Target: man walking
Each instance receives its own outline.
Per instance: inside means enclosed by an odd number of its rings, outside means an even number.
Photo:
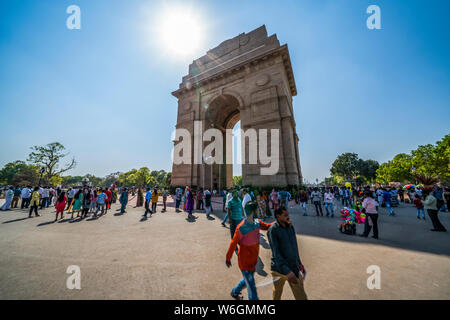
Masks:
[[[75,191],[71,188],[69,188],[67,192],[67,196],[68,198],[67,203],[67,207],[66,209],[67,211],[72,203],[75,193]]]
[[[395,214],[393,210],[391,205],[392,195],[390,191],[388,190],[384,190],[383,195],[384,201],[389,211],[389,216],[394,216]]]
[[[228,215],[230,222],[230,232],[231,238],[233,238],[238,224],[242,221],[243,217],[242,210],[242,203],[238,196],[238,195],[237,191],[234,191],[232,195],[232,199],[228,202],[227,206],[228,210]]]
[[[276,222],[269,228],[268,235],[270,245],[272,250],[271,267],[273,281],[273,300],[280,300],[285,282],[288,281],[294,296],[296,300],[307,300],[307,296],[305,292],[303,282],[306,275],[306,271],[300,259],[295,231],[290,220],[289,213],[283,208],[278,208],[275,212]]]
[[[316,186],[311,194],[311,198],[313,203],[315,207],[316,212],[316,216],[319,216],[319,212],[320,212],[320,216],[323,216],[323,212],[321,204],[322,199],[322,195],[318,188]]]
[[[212,197],[211,193],[207,188],[204,192],[204,205],[207,218],[211,217],[210,216],[212,205]]]
[[[150,213],[150,217],[152,215],[152,211],[150,209],[150,205],[152,197],[151,188],[147,188],[146,194],[145,197],[145,212],[144,217],[147,217],[147,214]]]
[[[31,186],[26,186],[28,187],[23,188],[21,192],[21,199],[22,197],[21,205],[21,209],[27,208],[28,209],[30,201],[31,201]]]
[[[162,192],[163,204],[163,208],[162,212],[166,212],[167,208],[166,210],[166,204],[167,200],[168,192],[164,187]]]
[[[260,243],[260,229],[267,231],[272,224],[265,223],[258,219],[253,219],[257,212],[258,207],[257,203],[252,201],[245,205],[246,217],[237,227],[228,249],[226,256],[226,264],[228,268],[231,267],[231,259],[238,244],[239,244],[238,257],[238,264],[244,278],[232,289],[231,294],[232,297],[237,300],[242,300],[241,292],[243,288],[247,287],[248,297],[249,300],[258,300],[257,292],[254,277],[255,268],[258,260]]]
[[[280,206],[285,208],[288,212],[289,208],[289,201],[291,197],[290,193],[289,192],[285,190],[282,190],[279,192]]]
[[[226,213],[221,223],[223,227],[225,227],[225,223],[228,221],[229,215],[228,205],[229,201],[233,198],[233,193],[231,192],[227,192],[226,197],[225,203]]]
[[[126,188],[125,187],[120,197],[119,201],[121,204],[121,212],[122,214],[126,212],[125,209],[128,202],[128,189]]]
[[[15,190],[14,188],[13,198],[11,206],[11,208],[17,208],[21,194],[22,189],[18,186],[16,186]]]
[[[95,216],[97,216],[97,212],[101,209],[101,215],[103,215],[105,211],[105,206],[107,198],[107,196],[103,189],[101,189],[100,188],[99,193],[97,196],[97,207],[95,212]]]
[[[42,197],[40,209],[46,208],[48,207],[49,191],[48,187],[46,186],[45,186],[42,191]]]
[[[326,210],[326,216],[328,216],[330,215],[329,208],[331,212],[331,217],[334,217],[334,206],[333,208],[334,195],[329,187],[324,195],[324,206]]]

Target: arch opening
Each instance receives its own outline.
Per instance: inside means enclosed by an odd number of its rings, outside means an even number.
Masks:
[[[230,189],[233,185],[233,176],[242,176],[242,167],[239,156],[241,151],[240,140],[240,104],[238,99],[231,95],[225,94],[217,97],[205,106],[205,130],[212,128],[218,129],[222,132],[223,142],[223,160],[222,164],[215,163],[211,165],[207,165],[203,170],[204,182],[204,186],[220,192],[225,188]],[[231,143],[226,141],[227,137],[226,132],[227,129],[232,130],[233,134]],[[226,163],[228,150],[231,152],[232,163]],[[226,149],[231,147],[231,150]]]

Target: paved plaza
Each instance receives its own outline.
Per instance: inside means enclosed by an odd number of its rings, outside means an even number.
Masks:
[[[104,216],[95,220],[90,217],[70,223],[68,214],[62,222],[54,223],[54,208],[41,211],[42,217],[28,219],[28,211],[17,209],[0,213],[0,299],[230,299],[230,290],[241,278],[236,255],[232,261],[233,265],[229,270],[225,265],[225,255],[230,239],[229,229],[221,225],[222,212],[220,203],[216,203],[213,218],[208,220],[203,212],[195,213],[196,222],[188,222],[186,213],[176,213],[171,200],[167,213],[161,213],[161,203],[156,214],[146,220],[142,220],[143,208],[134,208],[131,201],[124,215],[119,215],[118,203]],[[342,234],[338,231],[339,217],[316,217],[309,205],[309,216],[302,216],[292,201],[291,215],[296,231],[302,260],[308,272],[305,287],[309,299],[450,299],[450,233],[431,232],[431,221],[416,220],[415,208],[408,204],[401,204],[395,217],[388,217],[386,209],[380,208],[380,240]],[[260,257],[255,278],[260,299],[271,299],[270,250],[266,233],[262,231]],[[66,289],[66,270],[69,265],[78,265],[81,270],[81,290]],[[381,269],[381,290],[369,290],[366,285],[367,278],[366,267],[377,264]],[[440,213],[441,222],[450,229],[450,213]],[[290,287],[286,284],[282,299],[293,299]],[[363,231],[360,224],[358,232]],[[220,197],[213,200],[220,202]]]

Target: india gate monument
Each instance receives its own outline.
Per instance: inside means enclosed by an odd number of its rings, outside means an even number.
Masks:
[[[248,33],[244,33],[223,42],[189,65],[189,73],[183,77],[178,89],[172,93],[178,100],[178,110],[176,130],[188,134],[180,138],[176,133],[174,141],[174,158],[177,151],[177,145],[184,142],[189,150],[183,149],[180,155],[188,160],[181,163],[174,160],[171,182],[173,186],[193,186],[219,189],[232,187],[233,171],[231,153],[232,139],[228,133],[241,120],[242,173],[243,185],[262,186],[285,186],[300,185],[302,178],[295,121],[293,110],[292,97],[297,95],[297,91],[287,44],[281,45],[275,34],[269,37],[264,25]],[[209,158],[215,157],[216,161],[208,163],[205,154],[208,144],[215,140],[208,133],[211,129],[223,137],[223,150],[214,150]],[[276,156],[276,165],[269,163],[262,150],[267,148],[267,156]],[[275,167],[275,171],[268,174],[268,166]]]

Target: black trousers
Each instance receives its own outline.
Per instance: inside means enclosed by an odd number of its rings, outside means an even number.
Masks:
[[[365,219],[364,236],[368,237],[367,236],[369,235],[372,228],[372,226],[369,225],[369,218],[371,221],[373,226],[373,236],[376,238],[378,238],[378,222],[377,224],[378,218],[378,214],[367,214],[366,221]]]
[[[67,202],[67,206],[66,210],[68,210],[72,202],[73,198],[68,198]]]
[[[89,207],[87,206],[85,207],[83,207],[82,211],[82,215],[80,216],[85,217],[86,217],[89,210]]]
[[[429,215],[433,225],[433,228],[437,230],[443,231],[447,230],[446,229],[441,223],[438,217],[438,210],[428,209],[427,208],[428,215]]]
[[[28,208],[31,200],[31,198],[22,198],[21,207],[21,209]]]
[[[315,201],[313,202],[315,206],[316,214],[319,215],[319,211],[320,209],[320,214],[323,215],[323,213],[321,203],[320,201]]]
[[[40,209],[42,209],[46,207],[47,205],[48,197],[45,197],[41,199]]]
[[[156,212],[157,204],[156,202],[152,202],[152,212]]]
[[[150,201],[146,200],[145,203],[145,217],[148,213],[152,213],[151,209],[150,211],[149,205]]]
[[[38,205],[36,204],[34,205],[33,205],[30,207],[29,216],[31,216],[33,211],[35,211],[35,215],[38,216]]]

